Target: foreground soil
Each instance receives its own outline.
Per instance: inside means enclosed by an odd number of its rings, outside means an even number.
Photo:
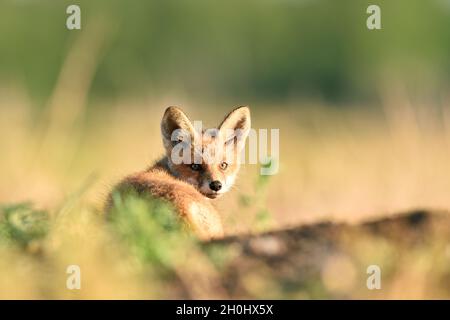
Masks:
[[[446,212],[434,212],[419,210],[356,225],[327,223],[322,223],[253,235],[232,237],[206,244],[204,250],[213,250],[218,247],[228,252],[219,266],[220,272],[220,284],[228,298],[307,298],[393,298],[398,299],[421,298],[450,298],[450,214]],[[374,271],[379,268],[380,281],[379,286],[374,282]]]

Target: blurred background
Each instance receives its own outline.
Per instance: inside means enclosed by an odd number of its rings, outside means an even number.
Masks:
[[[260,178],[258,165],[245,165],[235,189],[218,202],[229,234],[256,232],[325,220],[354,222],[416,208],[450,209],[450,169],[450,0],[405,0],[387,1],[341,0],[280,0],[216,1],[196,0],[106,1],[2,0],[0,7],[0,204],[28,203],[53,215],[72,206],[74,199],[89,212],[100,212],[109,191],[124,175],[144,169],[163,153],[158,124],[167,105],[179,105],[194,120],[203,120],[212,127],[219,124],[225,114],[235,106],[250,105],[253,128],[280,129],[280,170],[277,175]],[[66,9],[71,3],[81,6],[81,30],[68,30]],[[368,30],[366,9],[372,3],[381,7],[381,30]]]

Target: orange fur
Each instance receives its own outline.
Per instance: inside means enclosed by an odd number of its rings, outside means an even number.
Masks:
[[[172,132],[177,129],[182,129],[187,131],[191,137],[198,137],[189,119],[179,108],[169,107],[164,114],[161,125],[163,140],[167,155],[147,170],[126,177],[115,189],[121,192],[131,189],[139,194],[143,194],[166,200],[171,203],[179,215],[201,239],[221,238],[224,232],[220,216],[210,201],[229,190],[240,167],[238,155],[243,146],[250,127],[250,115],[248,107],[241,107],[234,110],[228,115],[219,127],[217,137],[203,136],[198,141],[202,149],[211,145],[220,146],[217,150],[222,151],[225,147],[226,140],[225,129],[239,129],[244,131],[239,141],[234,140],[233,152],[234,158],[232,162],[224,168],[220,165],[226,160],[220,154],[219,163],[208,162],[203,157],[200,164],[201,170],[196,171],[192,169],[190,163],[174,164],[170,156],[176,142],[171,139]],[[212,181],[219,182],[223,185],[223,190],[212,190],[210,186]],[[112,207],[112,196],[109,197],[108,208]],[[191,151],[194,152],[194,138]]]

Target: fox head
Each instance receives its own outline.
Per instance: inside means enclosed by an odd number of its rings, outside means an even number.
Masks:
[[[197,127],[197,122],[192,123],[182,110],[176,107],[168,107],[165,112],[161,124],[163,142],[166,152],[168,166],[171,173],[176,177],[192,185],[205,196],[212,199],[216,198],[230,190],[234,182],[240,167],[240,155],[251,127],[250,116],[250,111],[248,107],[240,107],[229,113],[217,128],[204,130]]]

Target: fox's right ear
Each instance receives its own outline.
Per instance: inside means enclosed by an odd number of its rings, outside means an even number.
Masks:
[[[172,141],[172,136],[173,132],[177,130],[181,135],[190,135],[191,139],[194,139],[195,130],[190,120],[180,108],[173,106],[171,106],[166,109],[161,122],[161,131],[164,145],[166,149],[171,149],[172,146],[177,143],[176,139]]]

